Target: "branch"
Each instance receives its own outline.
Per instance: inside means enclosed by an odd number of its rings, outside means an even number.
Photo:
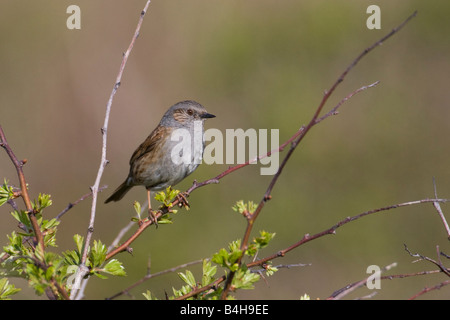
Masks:
[[[36,241],[42,252],[44,251],[44,243],[42,234],[36,218],[35,212],[33,209],[31,201],[28,193],[26,180],[22,168],[26,161],[26,160],[19,161],[10,147],[7,141],[1,125],[0,126],[0,146],[4,148],[14,165],[16,169],[18,176],[20,184],[21,190],[21,196],[24,201],[31,224],[36,237]]]
[[[430,258],[417,253],[415,253],[415,254],[410,251],[406,245],[404,245],[406,251],[413,257],[419,257],[420,259],[428,261],[439,267],[439,271],[445,273],[449,278],[450,276],[450,268],[446,268],[442,263],[440,257],[442,255],[448,258],[448,256],[441,252],[440,253],[439,246],[436,247],[436,249],[438,257],[438,261],[436,261]],[[421,291],[410,298],[409,299],[409,300],[413,300],[422,295],[428,292],[439,289],[445,286],[450,284],[450,280],[446,280],[432,287],[427,287],[425,288]]]
[[[328,91],[326,91],[312,118],[306,127],[300,129],[298,137],[291,144],[291,146],[287,154],[281,164],[277,172],[274,176],[256,210],[248,218],[247,226],[241,245],[242,253],[247,248],[249,237],[255,221],[266,202],[271,199],[271,192],[287,162],[298,145],[313,126],[317,124],[320,115],[325,104],[338,85],[344,80],[346,76],[360,60],[375,48],[383,43],[401,29],[411,19],[416,16],[417,12],[415,12],[402,23],[385,36],[363,51],[345,70],[335,82]],[[230,289],[233,277],[234,277],[234,272],[230,272],[222,294],[222,299],[225,299]],[[341,105],[339,103],[336,109]]]
[[[57,220],[60,220],[62,216],[66,213],[76,205],[87,198],[92,195],[92,191],[84,195],[74,202],[73,203],[69,203],[66,208],[63,209],[56,217]],[[98,190],[100,192],[107,188],[106,184],[105,186],[100,187]]]
[[[386,211],[398,208],[403,207],[425,203],[442,202],[449,202],[450,199],[423,199],[419,200],[401,203],[367,211],[354,216],[345,218],[345,219],[340,221],[331,227],[327,229],[313,235],[305,234],[301,240],[286,248],[272,255],[260,260],[253,262],[258,264],[264,263],[278,257],[282,257],[287,253],[292,250],[306,243],[321,237],[332,234],[335,234],[337,229],[342,226],[365,216],[384,211]],[[254,264],[252,263],[247,265],[250,266]]]
[[[450,241],[450,228],[442,211],[438,202],[434,202],[433,205],[437,211],[439,216],[441,219],[444,225],[444,227],[447,233],[447,237]],[[435,180],[433,177],[433,181],[435,198],[437,198],[437,193]]]
[[[331,296],[326,299],[328,300],[338,300],[342,298],[356,289],[366,285],[368,280],[371,276],[369,276],[364,279],[346,286],[345,287],[334,292]],[[393,263],[381,269],[381,272],[387,271],[391,269],[392,268],[397,266],[397,263]]]
[[[425,288],[421,291],[410,298],[409,299],[409,300],[413,300],[422,295],[428,292],[439,289],[447,285],[450,285],[450,280],[446,280],[432,287],[427,287]]]
[[[412,253],[404,243],[404,247],[407,252],[413,257],[418,257],[422,260],[428,261],[435,265],[444,273],[449,277],[450,277],[450,268],[446,268],[442,263],[439,257],[439,262],[436,261],[426,256],[424,256],[418,253]],[[438,258],[440,254],[439,251],[439,246],[437,246],[437,250],[438,256]]]
[[[367,211],[354,216],[348,217],[340,221],[331,227],[313,235],[305,234],[301,240],[284,249],[277,252],[264,258],[248,263],[247,266],[249,268],[262,265],[277,258],[284,257],[287,253],[300,246],[308,242],[326,235],[334,234],[336,233],[336,229],[349,223],[369,215],[402,207],[427,203],[438,202],[450,202],[450,199],[424,199],[413,201],[396,204]],[[198,288],[181,297],[178,297],[177,300],[183,300],[210,289],[213,286],[209,285],[209,286]],[[223,276],[214,282],[214,287],[226,280],[226,276]],[[400,276],[387,276],[386,278],[402,277]]]
[[[97,198],[100,182],[104,169],[109,161],[106,158],[107,134],[110,113],[113,100],[120,85],[123,72],[129,56],[132,50],[136,40],[140,32],[140,29],[145,15],[151,1],[148,0],[144,8],[141,12],[138,23],[130,44],[127,50],[123,55],[122,60],[117,77],[108,101],[107,104],[103,127],[101,128],[102,138],[102,151],[100,164],[95,182],[91,188],[92,194],[92,199],[91,214],[87,234],[85,239],[83,255],[82,253],[80,268],[78,268],[75,278],[74,287],[75,288],[79,287],[81,280],[89,271],[86,266],[86,262],[91,239],[94,229],[94,225],[96,213]],[[75,297],[77,293],[77,290],[72,290],[71,294],[71,298]]]
[[[382,276],[381,275],[380,280],[389,280],[405,278],[433,274],[438,273],[443,271],[439,270],[431,270],[429,271],[422,271],[414,273],[404,274],[399,274]],[[345,291],[351,289],[352,292],[354,287],[356,286],[361,287],[361,283],[365,285],[367,283],[364,281],[359,281],[354,283],[353,283],[346,286],[340,289],[335,291],[331,296],[327,298],[327,300],[331,300],[336,299],[336,296]]]
[[[158,272],[151,274],[149,268],[148,269],[148,273],[143,277],[125,289],[119,292],[108,298],[107,299],[107,300],[111,300],[116,298],[124,294],[128,294],[130,290],[144,282],[155,277],[174,272],[182,268],[188,267],[188,266],[200,263],[203,261],[202,259],[190,262]]]

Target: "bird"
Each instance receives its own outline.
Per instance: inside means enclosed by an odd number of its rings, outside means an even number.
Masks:
[[[164,190],[169,186],[173,187],[197,169],[202,159],[204,147],[203,133],[205,120],[216,116],[207,112],[201,104],[192,100],[185,100],[175,104],[168,109],[157,126],[144,141],[137,148],[132,155],[129,162],[130,167],[128,175],[124,182],[106,199],[105,203],[121,200],[132,187],[141,185],[146,188],[149,211],[152,215],[150,191]]]

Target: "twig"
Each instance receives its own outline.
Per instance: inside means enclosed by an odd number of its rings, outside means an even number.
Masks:
[[[136,40],[140,32],[140,29],[145,15],[151,1],[148,0],[144,8],[141,12],[138,23],[130,44],[127,50],[123,55],[122,60],[117,77],[108,101],[107,103],[105,117],[103,126],[101,130],[102,136],[102,151],[100,164],[95,182],[91,188],[92,194],[92,201],[91,214],[87,234],[85,240],[83,253],[81,259],[81,263],[76,274],[74,284],[74,288],[79,287],[81,280],[89,271],[86,266],[86,262],[89,249],[90,243],[94,229],[94,225],[96,213],[97,198],[100,182],[104,169],[109,161],[106,158],[107,134],[110,113],[113,100],[116,93],[120,85],[123,72],[129,56],[132,50]],[[71,298],[77,296],[77,290],[73,289],[71,293]]]
[[[296,263],[298,264],[290,264],[286,265],[282,264],[274,266],[271,266],[271,268],[281,269],[284,268],[288,269],[296,267],[302,267],[309,266],[313,265],[310,263],[306,264],[300,263]],[[256,269],[252,269],[251,272],[254,273],[259,273],[263,272],[267,270],[267,268],[263,267],[264,268]]]
[[[371,46],[365,49],[345,70],[335,82],[328,91],[326,91],[312,118],[308,124],[301,132],[298,137],[293,141],[289,150],[281,164],[276,174],[275,174],[258,206],[252,215],[247,218],[247,226],[241,245],[242,252],[244,252],[247,247],[248,242],[254,222],[267,201],[271,199],[271,192],[287,162],[298,145],[301,141],[314,125],[316,125],[323,108],[325,104],[338,85],[342,82],[353,67],[364,57],[375,48],[383,43],[402,28],[411,19],[416,16],[417,12],[415,12],[402,23],[385,36]],[[222,295],[222,299],[226,299],[231,286],[232,280],[234,276],[235,272],[230,272],[227,279]]]
[[[418,253],[412,253],[408,248],[406,244],[404,244],[404,247],[407,252],[413,257],[419,257],[420,259],[428,261],[435,265],[439,267],[441,271],[450,277],[450,268],[446,268],[439,259],[439,262],[436,261],[426,256],[424,256]],[[439,257],[439,248],[437,245],[438,259]]]
[[[110,252],[115,248],[117,247],[119,243],[122,238],[136,223],[135,221],[130,221],[126,226],[121,229],[117,235],[108,248],[108,252]],[[142,215],[145,212],[147,211],[148,203],[149,202],[145,202],[143,206],[142,205],[141,210],[140,214]]]
[[[147,274],[143,277],[125,289],[119,292],[108,298],[107,299],[107,300],[111,300],[116,298],[124,294],[128,294],[129,291],[144,282],[155,277],[174,272],[177,270],[196,264],[200,263],[203,261],[202,259],[190,262],[158,272],[151,274],[149,269]]]
[[[377,81],[367,86],[364,86],[352,92],[343,99],[332,109],[326,114],[320,118],[316,120],[316,124],[317,124],[322,121],[329,117],[329,116],[334,115],[338,113],[338,108],[344,103],[351,98],[356,94],[373,87],[379,84],[380,82],[381,81]]]
[[[359,288],[367,284],[368,279],[369,280],[370,276],[360,281],[359,281],[346,286],[345,287],[334,292],[327,300],[338,300],[342,298],[358,288]],[[388,271],[393,268],[397,266],[397,263],[393,263],[381,269],[381,272]]]
[[[438,214],[442,221],[444,225],[445,229],[447,233],[447,237],[450,241],[450,228],[442,211],[440,206],[438,202],[433,202],[433,205],[436,209],[438,213]],[[433,177],[433,181],[435,198],[437,198],[437,190],[435,180]]]
[[[74,202],[73,203],[69,203],[66,208],[63,209],[56,217],[57,220],[60,220],[62,216],[66,213],[76,205],[87,198],[92,195],[92,191],[84,195]],[[100,192],[107,188],[107,186],[105,185],[101,187],[97,190]]]
[[[413,300],[422,295],[428,292],[435,290],[437,290],[447,285],[450,285],[450,280],[446,280],[446,281],[440,283],[432,287],[427,287],[425,288],[421,291],[408,299],[409,300]]]
[[[14,165],[16,169],[20,184],[21,192],[21,196],[25,204],[27,211],[36,239],[42,253],[44,249],[44,243],[42,234],[35,215],[29,195],[27,188],[27,184],[25,178],[22,168],[26,161],[19,161],[12,150],[7,141],[1,125],[0,126],[0,146],[4,148]]]
[[[329,228],[313,235],[305,234],[301,240],[295,243],[289,247],[279,251],[277,253],[255,262],[260,263],[264,263],[273,259],[280,256],[283,256],[290,251],[306,243],[318,238],[322,237],[326,235],[335,234],[337,229],[342,226],[346,224],[361,218],[365,216],[373,214],[379,212],[386,211],[398,208],[403,207],[425,203],[436,202],[449,202],[450,199],[423,199],[419,200],[401,203],[367,211],[362,213],[345,219],[340,221],[336,224]]]

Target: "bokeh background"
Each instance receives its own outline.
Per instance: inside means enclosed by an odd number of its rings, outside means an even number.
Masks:
[[[151,4],[113,104],[108,133],[107,166],[101,183],[111,187],[100,194],[94,236],[108,245],[134,214],[133,200],[146,201],[144,188],[134,188],[121,202],[106,205],[102,202],[127,175],[129,156],[157,124],[168,107],[182,99],[196,99],[217,117],[206,124],[223,132],[229,128],[280,129],[280,143],[285,140],[310,119],[322,96],[348,64],[364,49],[383,36],[417,9],[419,14],[403,30],[362,60],[339,87],[326,106],[327,111],[354,89],[380,80],[379,86],[359,94],[342,106],[340,114],[314,127],[295,152],[273,191],[273,197],[257,219],[254,231],[265,230],[277,233],[271,245],[258,254],[263,257],[291,245],[307,233],[314,234],[349,216],[371,209],[434,196],[432,178],[436,178],[438,197],[450,198],[449,98],[450,52],[450,1],[376,1],[381,9],[381,30],[368,30],[366,9],[374,1],[268,1],[154,0]],[[16,155],[29,160],[24,168],[32,198],[43,192],[52,194],[53,206],[44,213],[52,218],[71,202],[88,192],[95,179],[101,156],[101,133],[107,100],[114,84],[122,56],[130,41],[145,1],[90,0],[64,1],[26,1],[2,0],[0,12],[0,122]],[[258,283],[255,290],[240,291],[235,296],[240,299],[297,299],[306,292],[313,298],[325,298],[341,287],[367,277],[366,268],[374,264],[381,267],[397,262],[390,275],[438,269],[429,263],[417,262],[404,251],[404,243],[413,251],[437,259],[436,246],[448,254],[450,250],[443,226],[431,204],[397,209],[364,218],[338,229],[336,234],[313,241],[276,260],[274,264],[312,263],[309,267],[284,269]],[[198,259],[209,257],[230,242],[243,236],[246,222],[230,208],[238,199],[260,201],[272,176],[259,176],[259,165],[253,165],[226,177],[218,184],[199,189],[190,196],[191,211],[182,210],[174,217],[174,224],[148,229],[133,245],[133,255],[124,253],[117,257],[125,264],[128,277],[90,280],[85,298],[102,299],[111,296],[145,275],[149,257],[153,273]],[[426,287],[447,280],[443,274],[384,281],[373,299],[407,299]],[[75,233],[86,235],[91,203],[89,198],[64,215],[57,237],[60,251],[74,248],[72,238]],[[148,281],[131,291],[133,298],[142,299],[142,293],[149,289],[160,298],[183,284],[175,273]],[[211,178],[226,169],[228,165],[203,165],[176,188],[186,190],[193,181]],[[1,209],[0,240],[6,244],[6,235],[18,229],[5,204]],[[75,3],[81,7],[81,30],[68,30],[66,7]],[[15,169],[3,151],[0,155],[0,177],[18,185]],[[22,291],[16,298],[37,299],[24,281],[11,279]],[[425,294],[422,299],[450,299],[450,287]],[[370,294],[369,290],[361,289],[345,298],[349,299]],[[188,267],[198,276],[199,266]],[[450,220],[448,204],[442,208]]]

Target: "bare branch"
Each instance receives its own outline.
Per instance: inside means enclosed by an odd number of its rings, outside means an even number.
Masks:
[[[101,178],[104,170],[108,162],[106,158],[107,134],[110,113],[113,100],[120,85],[123,72],[129,56],[134,46],[136,40],[140,32],[140,29],[145,15],[151,1],[148,0],[143,10],[141,11],[139,20],[134,34],[127,50],[123,55],[122,60],[117,77],[108,101],[107,104],[103,127],[101,128],[102,138],[102,151],[100,164],[95,182],[91,188],[92,192],[92,199],[91,214],[87,233],[84,245],[84,249],[81,260],[81,264],[76,274],[74,285],[80,284],[81,280],[87,273],[86,263],[89,247],[93,232],[96,213],[97,197]],[[72,290],[71,294],[71,298],[77,297],[77,290]]]
[[[450,228],[448,223],[443,213],[439,203],[437,202],[433,202],[433,205],[436,209],[438,213],[438,214],[442,221],[444,225],[444,227],[447,233],[447,237],[450,241]],[[433,181],[435,198],[437,198],[437,190],[435,180],[433,177]]]
[[[421,291],[410,298],[407,300],[413,300],[422,295],[426,293],[431,291],[440,289],[445,286],[448,285],[450,285],[450,280],[446,280],[446,281],[440,283],[432,287],[427,287],[425,288]]]
[[[368,280],[369,280],[370,276],[360,281],[359,281],[346,286],[345,287],[334,292],[331,296],[326,299],[328,300],[338,300],[342,298],[358,288],[359,288],[366,285]],[[389,270],[397,266],[397,263],[393,263],[381,269],[381,272],[389,271]]]
[[[69,203],[66,208],[63,209],[56,217],[57,220],[60,220],[62,216],[66,213],[76,205],[87,198],[92,195],[92,191],[84,195],[74,202],[73,203]],[[98,192],[100,192],[107,188],[106,184],[98,189]]]
[[[128,294],[130,290],[134,288],[144,282],[155,277],[174,272],[179,269],[187,267],[192,265],[201,263],[203,260],[201,259],[199,260],[198,260],[179,265],[178,266],[151,274],[148,267],[148,273],[143,277],[125,289],[119,292],[108,298],[107,299],[107,300],[111,300],[116,298],[124,294]]]
[[[435,265],[439,267],[441,271],[450,277],[450,268],[446,268],[439,259],[439,262],[438,262],[428,257],[418,253],[412,253],[404,243],[404,247],[407,252],[413,257],[418,257],[422,260],[428,261]],[[439,258],[439,247],[437,247],[438,255]]]

